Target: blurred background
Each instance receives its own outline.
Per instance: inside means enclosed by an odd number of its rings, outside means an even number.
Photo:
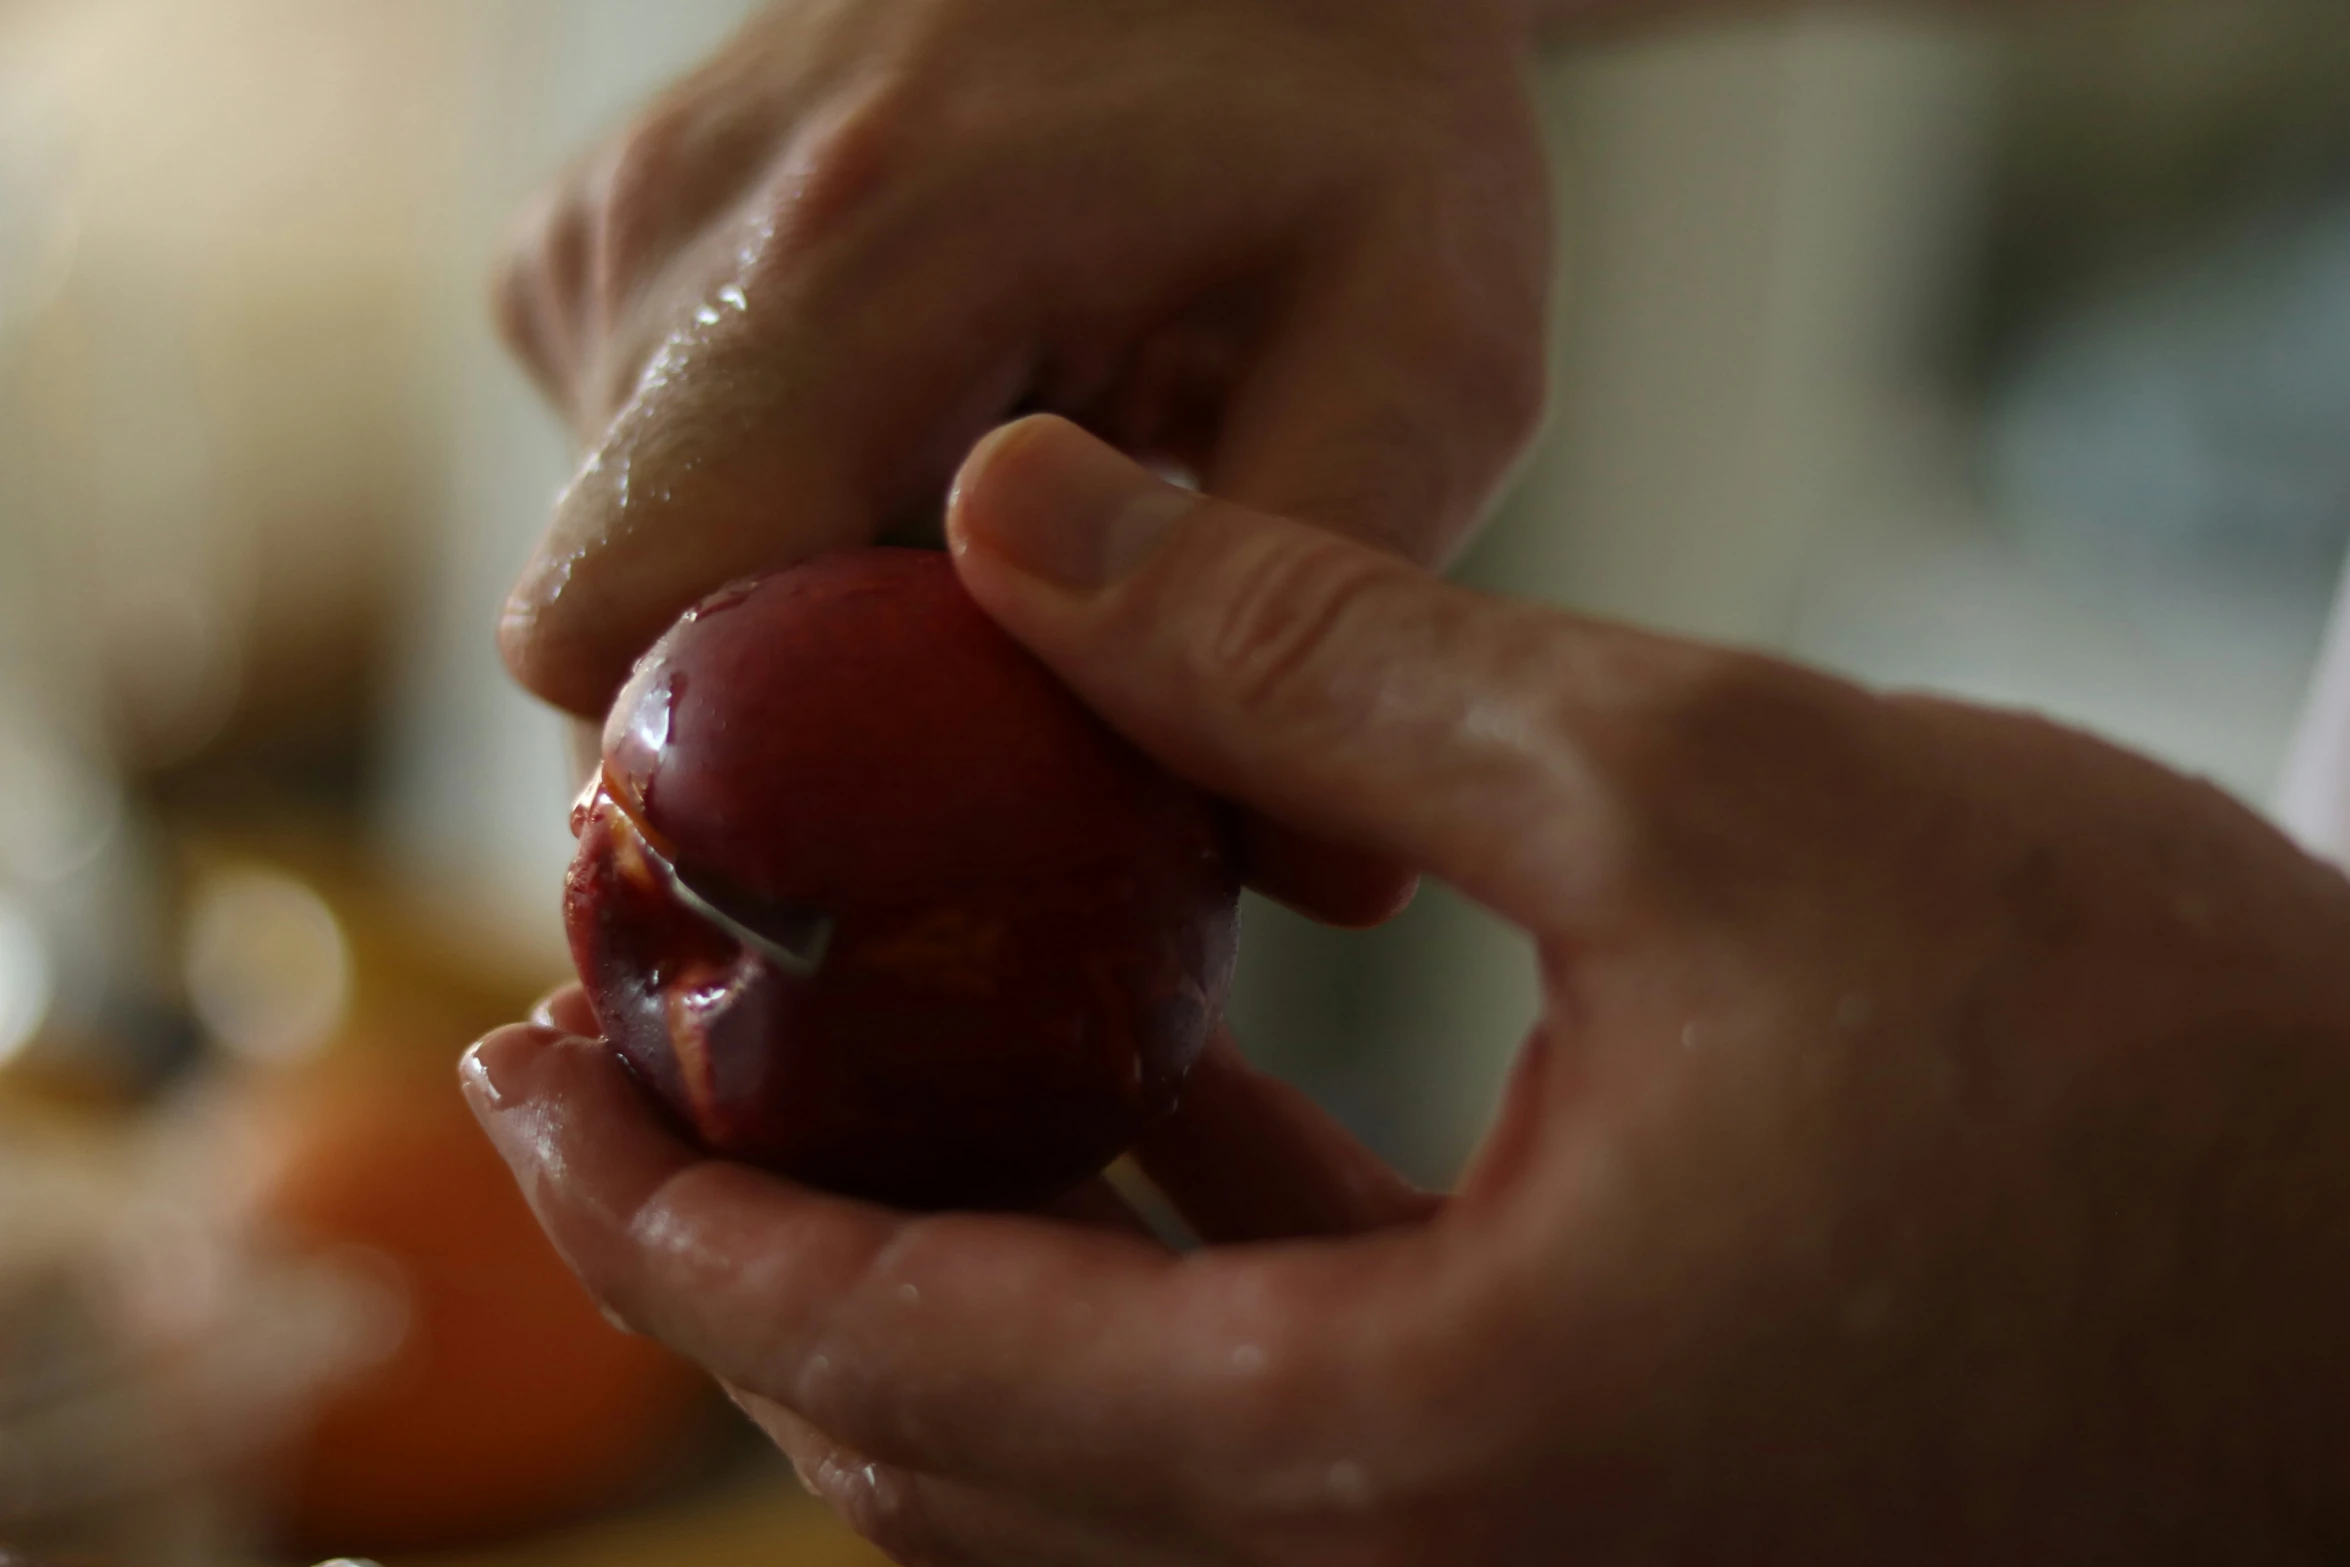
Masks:
[[[0,1539],[130,1567],[301,1562],[350,1551],[402,1563],[865,1562],[682,1367],[606,1326],[548,1254],[450,1089],[456,1051],[564,973],[556,910],[570,790],[555,720],[506,686],[490,645],[495,610],[572,461],[565,438],[489,338],[482,281],[507,216],[561,161],[740,20],[736,0],[0,0]],[[2350,534],[2350,13],[2335,0],[2143,0],[2000,27],[1861,10],[1672,30],[1554,55],[1541,76],[1560,185],[1562,285],[1553,425],[1462,574],[1485,586],[1793,654],[1864,678],[2048,710],[2209,776],[2257,805],[2272,800]],[[1535,1005],[1529,955],[1480,914],[1435,887],[1389,929],[1343,938],[1252,908],[1235,1015],[1245,1037],[1421,1178],[1442,1182],[1472,1144]]]

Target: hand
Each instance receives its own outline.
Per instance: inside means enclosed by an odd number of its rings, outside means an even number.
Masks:
[[[632,661],[683,608],[733,577],[878,537],[935,507],[971,443],[1013,409],[1034,405],[1072,414],[1127,449],[1192,469],[1214,490],[1435,563],[1461,539],[1532,428],[1541,400],[1549,238],[1545,172],[1523,74],[1529,23],[1512,0],[784,0],[566,178],[522,229],[498,289],[504,331],[591,451],[507,609],[502,646],[521,683],[573,713],[599,719]]]
[[[1141,470],[1062,422],[1029,420],[975,454],[949,518],[964,580],[980,602],[1133,739],[1204,786],[1443,876],[1537,936],[1548,1000],[1493,1132],[1454,1198],[1432,1207],[1227,1051],[1141,1161],[1214,1244],[1180,1258],[1114,1225],[883,1211],[696,1156],[669,1135],[582,1025],[502,1030],[469,1058],[467,1088],[563,1253],[616,1312],[711,1367],[857,1527],[919,1564],[2324,1560],[2350,1538],[2342,1420],[2350,1395],[2350,887],[2217,792],[2050,724],[1929,700],[1882,697],[1799,669],[1466,593],[1333,535],[1211,501],[1178,506]]]

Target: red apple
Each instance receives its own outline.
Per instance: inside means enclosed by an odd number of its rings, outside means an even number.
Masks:
[[[1237,882],[1222,817],[1210,801],[1130,748],[976,607],[939,553],[872,549],[830,557],[719,593],[685,615],[639,663],[606,724],[602,775],[573,816],[580,847],[565,889],[569,941],[601,1029],[640,1081],[709,1149],[828,1188],[909,1206],[983,1206],[1040,1201],[1101,1168],[1170,1108],[1225,999],[1235,944]]]

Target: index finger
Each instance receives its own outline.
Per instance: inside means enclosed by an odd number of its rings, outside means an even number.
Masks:
[[[702,1159],[664,1130],[604,1046],[526,1025],[491,1034],[466,1058],[467,1095],[559,1249],[595,1294],[627,1319],[733,1383],[773,1399],[881,1462],[955,1478],[1123,1506],[1296,1505],[1323,1495],[1332,1463],[1364,1464],[1363,1431],[1395,1423],[1395,1411],[1369,1407],[1382,1356],[1362,1303],[1418,1294],[1430,1263],[1391,1239],[1238,1249],[1177,1258],[1129,1236],[1004,1215],[910,1215],[805,1189],[744,1166]]]
[[[737,265],[679,319],[561,500],[543,543],[511,594],[500,625],[500,644],[514,677],[540,697],[582,716],[600,717],[635,659],[684,609],[727,580],[875,539],[943,488],[958,459],[1019,391],[1021,327],[1004,305],[1005,289],[976,262],[944,269],[920,246],[869,247],[796,231],[751,228]]]

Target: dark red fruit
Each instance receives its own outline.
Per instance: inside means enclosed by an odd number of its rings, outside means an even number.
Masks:
[[[831,557],[718,594],[684,616],[640,662],[606,724],[603,775],[574,814],[580,849],[565,886],[571,948],[601,1028],[640,1080],[712,1150],[836,1190],[912,1206],[984,1206],[1041,1200],[1100,1168],[1168,1110],[1223,1003],[1234,953],[1237,883],[1220,816],[1210,802],[1122,742],[973,604],[942,554],[877,549]]]

